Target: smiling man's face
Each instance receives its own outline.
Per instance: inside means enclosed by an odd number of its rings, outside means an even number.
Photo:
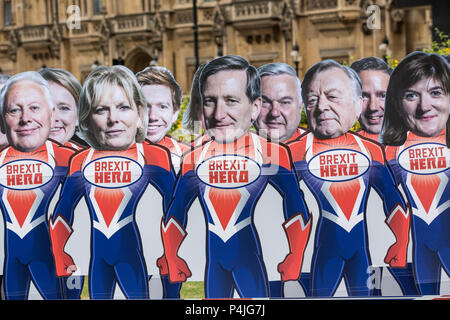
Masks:
[[[147,106],[149,118],[147,132],[147,139],[154,143],[161,141],[171,128],[172,124],[177,120],[179,110],[175,111],[173,106],[171,89],[167,85],[154,84],[150,85],[145,85],[141,88],[147,102]]]
[[[363,129],[368,132],[374,134],[379,134],[383,123],[385,104],[386,91],[388,86],[390,76],[386,72],[378,70],[365,70],[358,73],[362,83],[362,95],[363,99],[362,112],[359,120]]]
[[[9,144],[16,149],[23,152],[31,152],[42,146],[48,138],[50,133],[53,116],[53,111],[51,108],[50,101],[47,101],[45,94],[44,89],[33,81],[24,80],[13,84],[9,89],[6,96],[3,112],[4,122],[4,128]]]
[[[210,136],[214,137],[217,142],[230,142],[240,137],[248,131],[253,121],[258,117],[261,107],[261,97],[254,101],[250,101],[246,94],[247,76],[246,71],[242,70],[224,70],[210,76],[206,79],[205,86],[203,93],[203,109],[206,127]]]

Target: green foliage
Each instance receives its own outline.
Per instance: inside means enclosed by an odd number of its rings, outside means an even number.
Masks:
[[[449,35],[442,32],[437,28],[435,28],[434,31],[437,36],[438,36],[439,40],[437,41],[433,41],[431,44],[431,48],[423,48],[422,51],[429,53],[434,53],[445,56],[450,55],[450,37]],[[398,65],[399,61],[395,59],[390,55],[388,55],[387,57],[386,55],[387,61],[390,67],[394,68]]]
[[[449,35],[442,32],[437,28],[434,29],[434,30],[439,39],[439,41],[433,41],[431,45],[431,48],[424,48],[423,51],[429,53],[436,53],[445,56],[450,54],[450,37]]]
[[[359,121],[356,121],[356,122],[350,130],[355,132],[359,130],[361,127]]]
[[[189,104],[189,98],[187,97],[182,99],[182,102],[180,107],[180,111],[178,115],[177,120],[173,123],[169,132],[170,135],[173,135],[179,131],[181,131],[183,115],[186,109]]]
[[[304,111],[304,107],[301,113],[301,117],[299,127],[306,128],[308,127],[308,124],[305,109]]]

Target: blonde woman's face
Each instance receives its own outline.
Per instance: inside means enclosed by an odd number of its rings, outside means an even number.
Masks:
[[[136,134],[139,127],[142,127],[142,121],[137,108],[129,101],[123,88],[116,85],[105,85],[98,105],[93,107],[89,128],[94,136],[97,143],[103,150],[124,150],[136,143]]]
[[[49,82],[50,90],[55,108],[55,115],[53,119],[52,126],[50,133],[50,137],[63,145],[70,140],[75,133],[75,129],[78,124],[78,119],[77,104],[74,98],[70,92],[62,86],[54,82]]]

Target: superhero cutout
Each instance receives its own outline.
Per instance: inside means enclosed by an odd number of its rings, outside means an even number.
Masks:
[[[74,209],[84,195],[91,217],[91,258],[89,270],[89,291],[92,299],[112,299],[117,282],[126,298],[148,299],[148,277],[139,233],[135,218],[136,205],[150,182],[163,196],[163,208],[167,208],[174,181],[174,175],[168,151],[165,147],[144,143],[148,121],[146,101],[134,74],[124,66],[100,66],[90,73],[84,84],[79,101],[79,120],[80,134],[92,147],[79,152],[71,158],[69,173],[62,190],[60,199],[51,218],[52,227],[51,236],[58,276],[66,276],[73,270],[71,257],[64,251],[65,244],[72,232]]]
[[[358,121],[362,128],[357,133],[364,137],[378,141],[382,126],[385,110],[385,103],[386,93],[390,77],[393,71],[386,62],[379,58],[375,57],[366,57],[352,63],[351,68],[357,72],[362,84],[362,95],[363,101],[361,114]],[[391,233],[380,216],[369,211],[367,221],[369,236],[369,242],[371,255],[373,259],[374,295],[416,295],[418,294],[412,274],[411,255],[411,245],[408,249],[408,263],[406,269],[392,268],[385,266],[383,260],[385,251],[391,242]],[[373,202],[369,197],[368,207],[374,212],[380,211],[381,204],[378,198]],[[398,289],[394,282],[388,278],[392,275],[402,290],[398,294]]]
[[[157,143],[157,144],[165,147],[170,151],[172,164],[174,168],[175,172],[178,172],[180,168],[182,155],[189,150],[190,150],[190,147],[186,145],[172,137],[168,136],[165,136],[162,140]]]
[[[137,214],[137,221],[139,226],[145,226],[145,230],[142,229],[141,235],[144,251],[144,255],[147,262],[147,268],[149,275],[149,283],[150,299],[179,299],[180,295],[181,283],[171,283],[167,276],[160,276],[156,261],[163,253],[163,247],[160,234],[160,227],[161,221],[164,215],[164,207],[156,204],[160,201],[160,194],[150,186],[143,195],[139,203]],[[181,155],[190,148],[170,136],[166,136],[156,145],[161,145],[167,148],[170,152],[171,159],[174,169],[175,175],[179,171]],[[152,207],[154,214],[150,216],[148,213],[148,207]],[[146,140],[146,143],[153,145],[150,141]]]
[[[0,154],[0,182],[1,203],[5,226],[5,250],[4,283],[5,299],[27,299],[31,280],[44,299],[58,299],[62,298],[60,283],[56,277],[54,261],[52,254],[46,215],[49,202],[66,176],[67,172],[69,159],[75,151],[49,140],[34,152],[21,152],[11,147],[5,148]]]
[[[77,151],[81,150],[85,148],[87,148],[87,146],[83,146],[80,144],[72,140],[68,140],[70,141],[67,141],[64,145],[73,149]]]
[[[282,282],[276,265],[284,258],[285,252],[289,251],[289,245],[286,239],[286,235],[282,226],[284,219],[282,203],[279,192],[269,184],[258,202],[255,212],[254,221],[260,237],[261,247],[269,281],[269,293],[271,298],[296,297],[301,297],[308,296],[310,291],[310,274],[308,270],[310,261],[308,261],[308,254],[311,249],[311,243],[309,243],[305,249],[302,271],[297,284]],[[296,139],[308,130],[301,128],[297,128],[292,137],[283,142],[283,144]],[[303,191],[305,200],[308,200],[308,194],[309,190],[305,191],[305,186],[300,185],[301,190]],[[310,211],[314,212],[313,208],[309,205],[315,205],[314,201],[313,203],[306,203]],[[310,237],[312,238],[314,229],[312,229]],[[276,214],[266,214],[272,212]]]
[[[140,237],[135,221],[135,210],[137,203],[148,184],[151,183],[162,195],[164,209],[168,206],[175,177],[167,149],[156,145],[137,143],[125,151],[97,151],[91,148],[81,151],[73,156],[70,163],[69,175],[63,186],[60,200],[51,219],[51,235],[58,276],[66,275],[66,268],[74,263],[71,258],[64,250],[64,246],[72,231],[73,211],[82,196],[86,199],[91,216],[93,229],[91,239],[91,259],[89,275],[89,291],[92,299],[112,299],[116,282],[117,282],[127,298],[135,298],[144,299],[148,298],[147,272],[142,252]]]
[[[1,92],[2,131],[6,134],[10,146],[2,150],[0,155],[2,208],[5,224],[5,260],[4,273],[5,279],[3,287],[6,299],[27,299],[31,281],[44,299],[61,299],[61,285],[55,274],[55,266],[52,258],[47,220],[48,205],[67,173],[68,160],[75,150],[64,147],[48,139],[54,114],[54,106],[47,81],[37,72],[25,72],[14,75],[7,81]]]
[[[373,283],[373,290],[372,294],[376,296],[389,295],[399,295],[412,296],[419,295],[418,289],[416,285],[413,273],[413,269],[411,259],[411,242],[408,247],[407,264],[405,268],[393,268],[389,266],[383,266],[382,262],[378,263],[373,267],[372,274],[374,276]],[[384,230],[383,226],[378,225],[377,221],[370,221],[368,216],[369,240],[369,245],[371,239],[370,222],[376,224],[373,229],[373,245],[370,250],[373,258],[374,253],[372,248],[375,247],[378,252],[380,247],[384,248],[384,243],[388,244],[391,240],[389,234],[391,230]],[[356,132],[363,137],[379,142],[379,134],[371,133],[363,129],[361,129]],[[395,284],[389,283],[389,277],[393,276],[394,280],[398,284],[399,288],[398,289]],[[369,201],[368,207],[372,208]],[[378,202],[373,204],[378,206]]]
[[[378,142],[379,140],[379,132],[378,134],[370,133],[369,132],[362,129],[361,129],[357,131],[358,134],[365,138],[373,140]]]
[[[303,105],[301,94],[301,83],[294,68],[284,63],[269,63],[260,66],[257,70],[261,80],[261,91],[262,101],[261,110],[254,124],[259,134],[275,142],[285,143],[294,140],[304,133],[304,129],[299,127]],[[284,232],[280,226],[283,218],[281,214],[275,215],[262,214],[268,212],[282,212],[282,208],[279,208],[278,194],[276,190],[269,186],[258,204],[264,209],[256,211],[255,222],[261,236],[261,244],[270,283],[270,297],[294,296],[292,290],[286,290],[284,284],[280,279],[276,264],[279,259],[283,259],[283,255],[287,245]],[[307,268],[308,258],[305,262],[303,269]],[[293,287],[290,282],[287,287]]]
[[[63,69],[43,67],[38,72],[48,83],[52,101],[54,105],[53,116],[49,138],[61,144],[72,148],[79,151],[82,147],[71,139],[78,139],[75,134],[78,123],[78,109],[77,105],[82,87],[77,79],[69,72]],[[80,299],[82,286],[83,276],[79,275],[73,275],[66,278],[61,278],[64,299]],[[72,239],[77,241],[77,246],[73,247],[69,245],[69,250],[75,254],[75,258],[78,264],[82,259],[76,254],[86,248],[80,239]],[[86,224],[84,229],[89,229],[89,221],[85,214],[78,214],[78,220],[82,221]],[[49,208],[51,213],[54,208],[57,199],[54,199],[50,204]],[[89,236],[80,234],[80,238],[88,240]],[[73,285],[75,278],[78,285]],[[82,212],[86,213],[87,209]]]
[[[441,274],[441,267],[450,275],[450,238],[445,226],[450,225],[450,201],[449,197],[450,191],[448,182],[450,175],[450,153],[446,144],[445,129],[435,137],[420,137],[409,131],[405,144],[399,147],[386,146],[386,152],[387,158],[392,168],[397,184],[402,186],[405,191],[412,210],[412,224],[411,228],[413,243],[413,271],[421,294],[428,295],[435,295],[439,294]]]
[[[183,152],[187,151],[187,147],[168,135],[168,133],[177,119],[180,109],[182,97],[182,92],[181,88],[170,71],[166,68],[159,66],[150,66],[137,73],[136,77],[142,89],[142,92],[145,97],[148,113],[148,125],[146,129],[146,137],[150,142],[165,146],[170,150],[175,172],[178,172],[180,165],[180,159]],[[149,263],[147,266],[151,275],[159,275],[159,270],[154,262],[162,255],[162,246],[159,227],[162,218],[164,214],[161,209],[161,213],[148,218],[152,220],[142,222],[150,226],[142,235],[149,238],[145,240],[149,247],[144,244],[144,249],[150,258]],[[171,284],[166,276],[161,277],[161,281],[156,277],[150,276],[150,292],[161,291],[154,288],[156,284],[162,285],[162,298],[179,298],[180,284]],[[150,191],[150,195],[146,196],[144,200],[144,204],[154,201],[152,197],[155,193]],[[154,295],[153,297],[160,298],[161,296]]]
[[[206,250],[207,262],[205,274],[205,297],[210,298],[231,298],[235,288],[241,297],[268,297],[268,282],[258,237],[253,221],[254,207],[269,182],[280,192],[284,200],[284,213],[286,220],[284,226],[289,243],[290,251],[286,258],[278,267],[283,281],[298,279],[300,272],[304,248],[308,239],[311,221],[294,173],[292,169],[289,152],[284,146],[268,142],[254,133],[248,133],[233,142],[227,143],[220,143],[210,140],[184,155],[180,173],[175,186],[173,198],[162,227],[162,235],[166,257],[158,261],[162,274],[169,274],[170,280],[174,282],[184,281],[192,275],[186,262],[177,254],[181,244],[187,235],[186,229],[188,209],[197,196],[203,208],[207,225],[207,245]]]
[[[450,70],[447,62],[441,55],[422,52],[413,52],[404,58],[395,69],[391,76],[386,96],[386,107],[381,139],[386,146],[388,158],[392,164],[397,182],[403,186],[412,211],[413,268],[420,294],[439,294],[440,286],[441,266],[449,275],[450,241],[443,229],[449,222],[448,217],[449,191],[447,187],[449,160],[448,146],[449,142],[449,110]]]
[[[292,154],[295,168],[299,177],[303,179],[316,198],[320,211],[320,218],[317,224],[315,246],[311,270],[312,274],[311,290],[313,296],[333,296],[343,275],[349,296],[370,296],[370,289],[367,284],[369,267],[371,263],[368,248],[365,215],[368,194],[373,187],[384,201],[384,209],[386,216],[386,222],[395,235],[397,241],[388,250],[384,261],[394,267],[404,267],[406,263],[406,251],[408,242],[409,216],[401,195],[397,189],[385,160],[385,156],[381,145],[355,134],[349,132],[336,138],[318,139],[311,133],[306,133],[297,140],[288,144]]]

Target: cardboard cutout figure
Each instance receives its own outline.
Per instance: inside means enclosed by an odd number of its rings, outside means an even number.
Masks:
[[[81,86],[77,79],[68,71],[61,69],[44,67],[37,72],[48,82],[51,96],[55,107],[53,119],[49,138],[61,144],[76,150],[80,150],[85,148],[71,139],[75,137],[76,128],[78,125],[78,111],[77,104],[80,96]],[[80,299],[81,291],[84,281],[84,275],[72,275],[70,279],[67,277],[61,278],[63,294],[64,299]],[[78,210],[77,214],[83,216],[82,222],[85,223],[84,228],[89,228],[86,210]],[[48,209],[54,209],[52,201]],[[82,247],[79,242],[77,247]],[[75,281],[77,285],[72,285]],[[74,279],[76,277],[79,279]]]
[[[444,228],[450,224],[449,199],[450,192],[448,182],[450,173],[448,169],[450,164],[449,139],[450,73],[448,64],[443,57],[436,54],[429,54],[422,52],[415,52],[404,58],[393,72],[387,91],[386,110],[381,139],[386,146],[386,154],[395,176],[397,184],[401,184],[405,191],[412,211],[413,269],[417,284],[422,295],[438,295],[440,290],[441,268],[448,274],[450,273],[450,238]]]
[[[406,252],[408,241],[409,216],[401,195],[395,185],[389,169],[386,164],[383,148],[377,143],[362,137],[349,131],[361,112],[361,84],[359,78],[354,71],[331,60],[327,60],[314,65],[305,76],[302,87],[302,93],[311,132],[304,135],[289,144],[298,176],[304,180],[315,196],[320,208],[320,219],[317,226],[315,248],[312,264],[312,296],[332,296],[343,275],[350,296],[368,296],[372,292],[367,284],[369,267],[371,263],[368,250],[366,226],[364,220],[367,197],[371,188],[375,189],[384,200],[384,208],[388,224],[396,236],[397,241],[388,251],[385,261],[392,266],[404,267],[406,263]]]
[[[71,160],[69,174],[64,184],[59,202],[51,219],[51,235],[58,276],[67,276],[72,270],[73,261],[70,256],[64,252],[64,246],[72,231],[73,211],[82,196],[86,198],[91,215],[92,222],[91,261],[89,275],[89,289],[91,299],[112,299],[116,281],[127,298],[142,299],[148,298],[148,279],[139,232],[135,222],[135,208],[142,194],[149,183],[153,184],[163,197],[164,209],[168,206],[175,177],[168,150],[160,146],[143,143],[148,120],[145,102],[135,77],[129,70],[121,66],[108,67],[100,67],[91,73],[85,83],[80,99],[80,128],[87,141],[93,146],[74,155]],[[97,101],[88,98],[94,84],[101,93],[96,94]],[[117,84],[110,83],[113,77]]]
[[[278,268],[284,281],[298,279],[300,272],[304,247],[308,239],[311,222],[291,164],[289,152],[285,147],[269,142],[255,134],[247,132],[251,123],[258,116],[261,102],[260,82],[255,70],[245,59],[235,56],[225,56],[214,60],[204,67],[199,80],[202,97],[205,121],[210,139],[199,147],[184,155],[180,172],[174,191],[173,198],[162,227],[162,235],[165,252],[165,257],[159,261],[161,274],[169,274],[170,280],[174,282],[184,281],[192,275],[186,262],[178,256],[178,249],[187,234],[185,230],[188,210],[194,199],[198,197],[201,203],[208,226],[207,237],[207,264],[205,274],[205,297],[210,298],[231,298],[235,288],[241,297],[268,297],[268,283],[257,233],[252,220],[255,204],[269,182],[284,196],[285,213],[285,228],[290,246],[290,252]]]
[[[66,176],[69,158],[76,151],[48,140],[54,109],[47,82],[37,72],[24,72],[11,77],[1,90],[1,103],[3,120],[2,129],[6,134],[10,146],[5,148],[0,154],[0,182],[1,202],[5,225],[5,249],[4,282],[3,287],[6,299],[27,299],[31,280],[44,299],[62,299],[61,285],[56,276],[49,235],[47,220],[47,205]]]
[[[408,248],[407,266],[406,269],[391,268],[383,262],[385,252],[392,242],[392,232],[378,214],[382,205],[382,200],[374,195],[370,195],[368,200],[367,221],[369,244],[373,267],[373,276],[381,278],[373,280],[373,295],[419,295],[412,272],[411,255],[411,241]],[[366,57],[352,63],[351,68],[357,72],[361,80],[363,101],[362,110],[359,120],[361,128],[357,133],[362,136],[379,142],[379,135],[381,131],[384,117],[386,93],[390,77],[393,71],[386,62],[379,58],[375,57]],[[394,293],[386,289],[386,286],[391,287],[395,290],[396,284],[386,284],[388,273],[390,273],[400,287],[401,293]],[[384,275],[382,270],[386,268]],[[371,200],[370,196],[376,198]]]
[[[154,67],[148,67],[136,74],[137,79],[142,88],[142,92],[147,102],[148,116],[147,138],[150,144],[154,143],[165,147],[170,151],[172,163],[176,174],[178,173],[181,162],[181,157],[184,152],[188,151],[189,147],[172,137],[168,135],[173,123],[177,120],[180,109],[182,96],[182,92],[181,88],[169,70],[163,67],[156,66]],[[145,230],[142,234],[143,241],[147,240],[148,247],[146,252],[150,259],[147,263],[152,284],[157,280],[154,275],[159,275],[159,270],[156,264],[157,259],[161,257],[163,250],[160,234],[159,225],[164,216],[164,212],[157,214],[156,213],[150,216],[148,214],[142,215],[142,225],[146,225]],[[179,299],[180,295],[181,283],[171,283],[166,276],[162,276],[160,285],[162,289],[162,295],[158,297],[169,299]],[[149,205],[155,207],[150,201],[155,201],[153,194],[156,192],[145,193],[145,197],[141,201]],[[156,288],[149,288],[152,296],[155,292]],[[146,243],[144,243],[144,249],[146,249]]]
[[[298,138],[307,130],[298,127],[300,122],[303,104],[301,93],[301,84],[294,68],[284,63],[271,63],[260,66],[257,70],[261,80],[262,102],[261,112],[254,124],[258,134],[275,142],[287,143]],[[307,296],[309,289],[309,280],[303,281],[309,278],[309,264],[306,251],[303,266],[301,282],[302,288],[296,288],[292,284],[293,290],[287,291],[284,282],[280,280],[280,275],[277,270],[277,261],[283,258],[289,249],[285,233],[281,225],[284,218],[282,204],[279,200],[279,192],[269,185],[260,199],[255,214],[255,224],[260,235],[261,245],[270,285],[270,297],[274,298],[288,296],[302,290],[299,296]],[[274,212],[268,215],[267,212]]]

